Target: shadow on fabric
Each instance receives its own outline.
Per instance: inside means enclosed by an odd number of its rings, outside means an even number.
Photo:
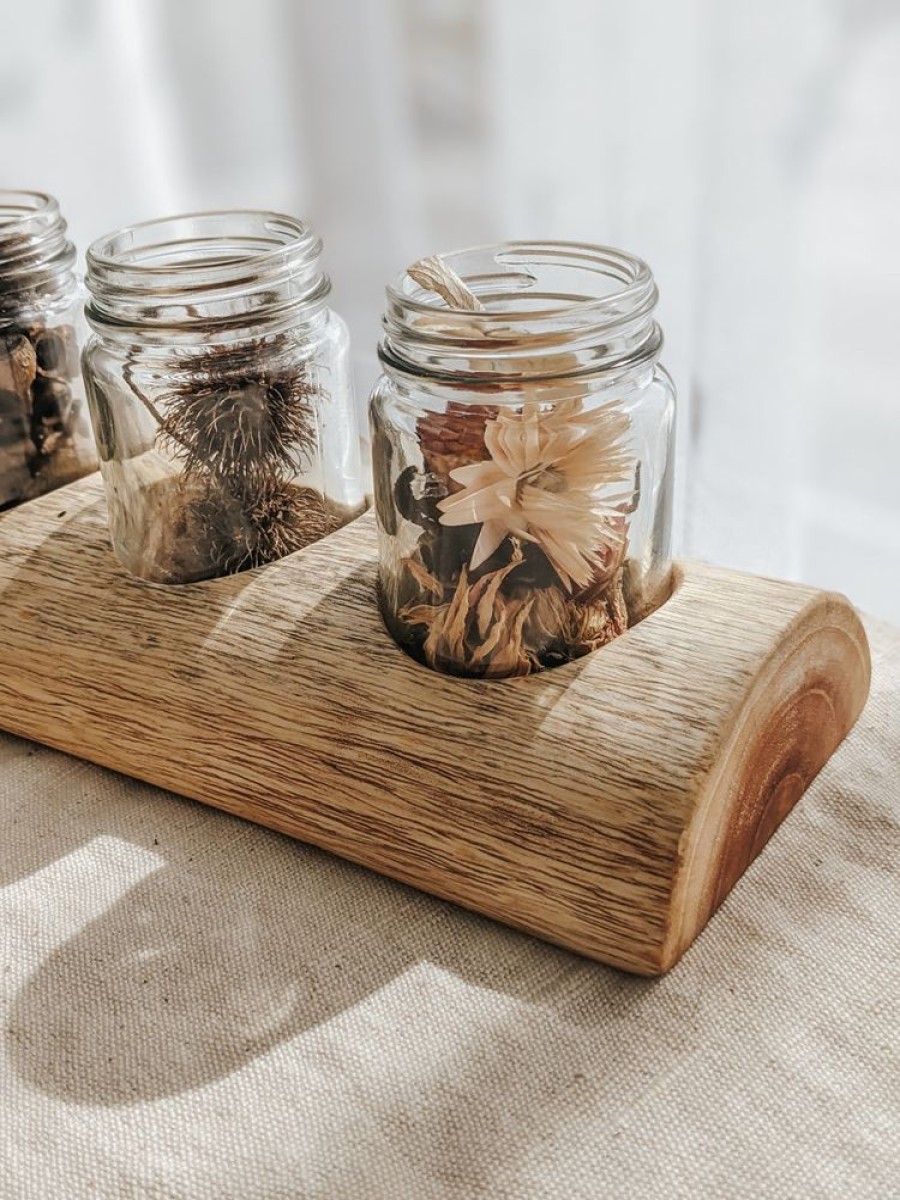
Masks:
[[[80,763],[64,775],[66,795],[31,796],[17,808],[13,830],[0,855],[3,878],[18,878],[100,836],[148,848],[166,861],[48,955],[16,993],[7,1021],[7,1051],[18,1073],[34,1088],[76,1103],[120,1105],[178,1094],[220,1079],[275,1047],[347,1011],[423,960],[474,984],[536,1004],[560,1004],[557,985],[562,981],[571,1020],[616,1022],[660,982],[627,977],[238,819]],[[26,743],[5,739],[1,744],[25,752]],[[582,1008],[585,990],[593,1000]]]

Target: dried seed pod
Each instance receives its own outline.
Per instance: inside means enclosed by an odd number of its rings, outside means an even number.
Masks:
[[[246,361],[236,365],[227,355],[209,352],[192,360],[178,385],[159,395],[156,403],[162,413],[159,440],[184,461],[184,471],[188,476],[207,473],[229,480],[261,478],[299,470],[316,446],[315,388],[300,369],[273,371],[262,367],[257,371],[249,370]]]
[[[16,333],[0,334],[0,390],[16,393],[24,399],[28,397],[31,386],[35,379],[37,371],[37,362],[34,347],[24,334]]]
[[[430,530],[436,529],[439,522],[438,502],[448,495],[448,485],[442,478],[429,473],[423,474],[414,466],[408,466],[398,477],[394,486],[394,502],[400,515],[413,523]]]
[[[95,469],[96,461],[87,423],[78,421],[78,399],[81,395],[80,362],[76,324],[80,307],[74,272],[76,249],[65,237],[66,226],[54,197],[41,193],[6,191],[0,197],[4,217],[0,221],[0,391],[18,397],[15,427],[0,429],[0,504],[16,503],[36,498]],[[10,410],[8,395],[2,408]]]
[[[391,478],[393,468],[394,450],[392,440],[381,427],[376,426],[372,441],[372,456],[374,479],[374,496],[376,515],[381,529],[389,536],[396,536],[398,529],[395,508],[390,499],[392,493]]]
[[[348,514],[327,504],[321,494],[312,489],[272,480],[250,496],[237,496],[216,485],[211,486],[205,494],[189,504],[188,520],[204,531],[210,559],[217,572],[232,573],[273,561],[304,547],[334,531],[347,521]]]
[[[79,368],[77,340],[74,327],[66,325],[56,327],[36,330],[32,337],[39,372],[68,379],[77,375]]]
[[[498,414],[496,406],[449,402],[445,413],[431,413],[417,420],[416,430],[426,468],[433,474],[448,479],[451,471],[461,466],[486,460],[490,454],[485,445],[485,429],[487,421]],[[458,487],[450,481],[451,491]]]
[[[73,398],[71,390],[67,384],[60,379],[49,376],[37,376],[32,387],[32,419],[36,422],[46,421],[62,425],[67,421],[73,407]]]
[[[0,444],[6,444],[10,441],[26,436],[28,420],[28,402],[16,391],[0,388]]]
[[[30,479],[28,465],[35,449],[29,435],[29,420],[26,402],[19,393],[3,389],[0,393],[0,508],[20,499]]]

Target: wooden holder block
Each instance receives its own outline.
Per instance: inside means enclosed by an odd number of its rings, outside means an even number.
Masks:
[[[96,476],[0,516],[0,727],[277,829],[598,960],[641,974],[659,974],[675,964],[850,728],[866,700],[870,670],[866,638],[852,606],[838,595],[686,562],[677,567],[674,594],[662,608],[611,645],[572,664],[521,680],[474,681],[443,677],[406,658],[385,633],[374,603],[375,534],[368,515],[321,542],[264,569],[186,587],[152,587],[126,576],[109,551],[101,489]]]

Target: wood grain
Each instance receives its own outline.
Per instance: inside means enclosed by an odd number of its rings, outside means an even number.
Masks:
[[[260,570],[181,588],[155,587],[127,577],[109,552],[101,488],[95,476],[0,516],[0,726],[274,828],[564,946],[629,971],[657,975],[676,962],[851,727],[866,700],[870,668],[866,638],[853,608],[841,596],[692,563],[677,567],[674,595],[661,609],[611,645],[575,663],[526,679],[490,682],[445,678],[404,657],[383,630],[373,601],[375,530],[368,515],[314,546]]]

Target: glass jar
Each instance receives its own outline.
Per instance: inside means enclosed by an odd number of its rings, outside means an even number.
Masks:
[[[520,242],[461,251],[436,260],[474,301],[466,311],[405,274],[389,290],[380,355],[384,370],[370,400],[375,496],[380,542],[379,601],[387,627],[402,648],[429,666],[452,674],[495,677],[519,675],[570,661],[609,642],[656,608],[669,593],[674,386],[659,362],[663,336],[653,317],[658,292],[647,264],[622,251],[590,245]]]
[[[97,240],[87,252],[88,321],[94,333],[83,352],[83,369],[108,503],[112,547],[130,572],[153,583],[188,583],[261,565],[301,548],[340,527],[365,508],[358,429],[351,388],[348,329],[327,303],[331,285],[320,264],[321,242],[304,223],[287,216],[264,212],[215,212],[147,222]]]
[[[55,198],[41,193],[0,191],[0,510],[55,489],[96,469],[96,458],[85,406],[79,363],[79,342],[82,329],[82,295],[74,273],[76,250],[66,236],[66,226]]]

